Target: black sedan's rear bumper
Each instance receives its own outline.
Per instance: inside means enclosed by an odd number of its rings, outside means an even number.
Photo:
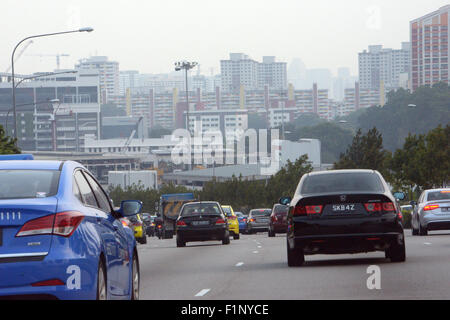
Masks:
[[[374,233],[370,234],[366,233],[356,234],[333,234],[309,236],[299,236],[289,239],[291,248],[303,248],[305,254],[333,254],[354,253],[358,253],[376,251],[383,251],[390,247],[392,243],[397,242],[400,244],[404,242],[404,236],[403,232],[390,232],[386,233]]]
[[[288,233],[287,237],[290,247],[303,248],[305,254],[331,254],[358,253],[376,251],[383,251],[390,247],[395,241],[400,244],[404,243],[404,234],[401,222],[395,215],[386,215],[378,217],[347,219],[295,219],[293,226],[288,227]]]
[[[177,237],[181,237],[184,241],[188,242],[197,241],[222,240],[228,235],[229,236],[228,230],[226,227],[218,226],[212,227],[201,227],[195,228],[191,227],[187,228],[181,228],[177,229]]]

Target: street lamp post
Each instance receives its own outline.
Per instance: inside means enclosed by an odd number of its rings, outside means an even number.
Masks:
[[[186,97],[187,108],[186,123],[186,128],[190,133],[189,122],[189,99],[188,94],[189,96],[188,89],[188,72],[191,68],[192,69],[198,65],[198,63],[196,62],[192,62],[183,61],[179,62],[175,62],[175,71],[180,71],[184,69],[185,71],[185,77]]]
[[[191,68],[192,69],[198,65],[198,62],[193,62],[181,61],[175,63],[175,71],[180,71],[184,69],[185,71],[185,77],[186,97],[187,110],[186,117],[186,128],[190,134],[189,117],[189,102],[188,81],[188,72]],[[189,165],[189,167],[188,165],[190,172],[192,169],[192,162],[190,159]],[[191,154],[192,156],[192,151]]]
[[[14,133],[15,143],[17,147],[17,122],[16,105],[15,88],[16,90],[15,81],[14,55],[17,49],[20,45],[21,44],[27,40],[34,38],[50,36],[57,35],[72,33],[81,32],[92,32],[94,28],[87,27],[85,28],[81,28],[77,30],[67,31],[63,32],[51,33],[36,35],[27,37],[23,39],[17,44],[13,50],[11,58],[12,85],[12,99],[14,119]]]

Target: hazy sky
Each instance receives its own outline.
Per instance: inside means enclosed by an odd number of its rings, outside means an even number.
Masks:
[[[16,73],[30,73],[40,71],[50,71],[56,68],[56,57],[29,56],[39,54],[71,54],[61,59],[61,68],[72,68],[79,59],[93,55],[103,55],[120,62],[120,70],[138,70],[142,73],[164,73],[173,71],[173,62],[184,59],[199,61],[203,74],[210,74],[211,68],[220,73],[220,59],[228,59],[230,52],[243,52],[259,62],[264,55],[275,55],[279,61],[289,62],[296,57],[301,58],[308,68],[330,68],[334,73],[338,67],[350,67],[353,74],[357,75],[357,53],[374,44],[382,44],[386,47],[400,48],[402,41],[409,41],[409,21],[449,4],[449,0],[347,0],[343,1],[325,0],[147,0],[0,0],[0,72],[5,71],[9,67],[13,48],[22,39],[31,35],[70,30],[85,26],[93,27],[95,31],[91,33],[79,33],[35,39],[16,63]]]

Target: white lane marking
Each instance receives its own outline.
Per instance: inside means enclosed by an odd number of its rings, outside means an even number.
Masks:
[[[253,251],[254,255],[255,254],[259,253],[259,251]]]
[[[236,267],[240,267],[244,265],[244,262],[240,262],[235,265]]]
[[[211,289],[204,289],[202,290],[194,296],[198,297],[201,297],[207,294]]]
[[[263,247],[261,246],[257,246],[258,249],[261,249]]]
[[[432,245],[432,243],[426,242],[425,241],[424,245]]]

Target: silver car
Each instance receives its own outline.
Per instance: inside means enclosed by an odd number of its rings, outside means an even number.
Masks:
[[[267,232],[269,227],[270,218],[272,211],[272,209],[254,209],[250,211],[247,222],[247,230],[249,234],[257,233],[258,232]]]
[[[444,188],[440,189],[424,190],[417,203],[414,201],[410,202],[414,207],[411,224],[412,224],[412,235],[427,235],[428,231],[437,230],[450,230],[450,188]]]

